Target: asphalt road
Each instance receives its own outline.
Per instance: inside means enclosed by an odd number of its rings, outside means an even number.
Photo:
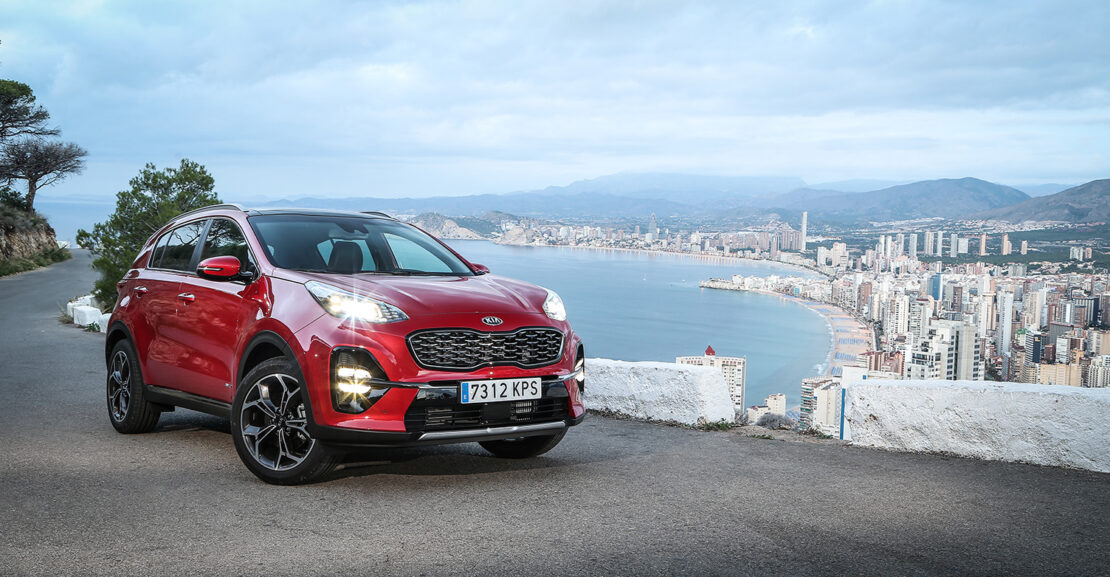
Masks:
[[[351,455],[351,465],[327,482],[301,487],[273,487],[257,481],[238,460],[224,420],[183,410],[164,415],[156,432],[135,436],[118,435],[109,424],[104,399],[103,337],[58,323],[59,306],[90,288],[94,277],[84,253],[74,260],[0,281],[0,575],[10,575],[885,575],[1110,575],[1110,475],[1054,468],[872,450],[831,443],[798,443],[757,439],[733,432],[702,432],[591,416],[547,456],[520,462],[494,459],[472,445]]]

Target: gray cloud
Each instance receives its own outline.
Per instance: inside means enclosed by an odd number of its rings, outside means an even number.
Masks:
[[[59,191],[113,193],[148,160],[170,165],[183,155],[207,164],[218,179],[254,196],[349,193],[414,194],[497,192],[556,184],[623,170],[667,170],[740,174],[790,174],[813,180],[865,177],[904,179],[973,175],[1005,181],[1077,181],[1106,176],[1108,161],[1093,151],[1110,149],[1110,45],[1102,36],[1110,21],[1110,5],[1099,2],[935,2],[807,3],[720,2],[678,6],[670,2],[576,2],[554,5],[509,2],[328,3],[155,3],[137,2],[76,3],[67,9],[35,4],[5,6],[0,25],[0,75],[29,82],[71,139],[90,149],[90,176],[69,181]]]

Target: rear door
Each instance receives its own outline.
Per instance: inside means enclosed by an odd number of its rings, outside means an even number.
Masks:
[[[139,353],[145,358],[144,377],[149,384],[193,392],[179,368],[188,361],[191,351],[184,337],[178,315],[182,292],[181,287],[182,283],[195,275],[189,267],[194,267],[206,221],[201,220],[185,224],[169,231],[157,242],[149,263],[140,278],[133,282],[138,299],[143,328],[148,333],[145,339],[138,339],[147,342],[146,350]]]

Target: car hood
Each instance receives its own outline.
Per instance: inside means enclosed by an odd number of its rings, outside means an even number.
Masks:
[[[548,294],[544,288],[525,282],[489,274],[476,276],[395,276],[366,274],[360,275],[339,275],[300,272],[301,282],[318,281],[399,307],[410,317],[443,314],[466,313],[522,313],[543,314],[542,306]]]

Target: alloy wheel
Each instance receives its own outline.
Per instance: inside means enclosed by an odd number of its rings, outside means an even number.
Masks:
[[[127,416],[131,398],[131,370],[130,361],[126,353],[121,350],[116,352],[112,360],[109,376],[109,405],[112,418],[117,422],[123,421]]]
[[[269,374],[253,383],[248,391],[240,413],[240,423],[242,439],[247,451],[256,462],[271,471],[285,471],[300,465],[314,448],[315,441],[309,434],[306,427],[307,421],[299,381],[288,374]]]

